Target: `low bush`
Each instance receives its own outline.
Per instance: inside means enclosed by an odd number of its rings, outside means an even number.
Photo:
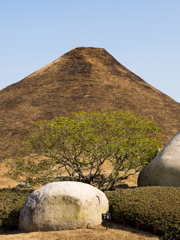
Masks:
[[[105,192],[106,195],[109,201],[110,211],[112,215],[112,220],[121,224],[139,229],[140,230],[148,231],[158,236],[167,238],[171,237],[180,237],[180,188],[176,187],[140,187],[142,188],[126,189],[120,189],[113,191],[109,191]]]
[[[143,188],[125,189],[120,189],[113,191],[106,191],[105,193],[109,201],[109,205],[110,207],[109,211],[112,215],[112,220],[117,223],[153,233],[159,237],[163,237],[167,238],[171,237],[180,237],[180,188],[176,187],[141,187]],[[0,189],[0,227],[1,231],[13,230],[18,228],[18,220],[20,212],[28,196],[33,190],[31,189],[26,189],[11,188],[7,189]]]
[[[21,190],[17,188],[9,188],[5,189],[0,189],[0,227],[1,231],[17,229],[18,227],[18,220],[20,212],[28,196],[33,190],[27,189],[23,189]]]

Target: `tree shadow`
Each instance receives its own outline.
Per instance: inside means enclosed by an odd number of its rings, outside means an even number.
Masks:
[[[112,220],[113,221],[109,221],[108,224],[108,228],[111,229],[117,229],[122,230],[128,232],[139,234],[145,236],[151,237],[155,237],[156,235],[151,233],[151,232],[140,230],[142,229],[138,229],[134,227],[134,228],[130,226],[128,226],[122,223],[117,223]],[[104,227],[106,227],[106,221],[103,221],[101,225]]]
[[[120,184],[115,186],[114,185],[113,190],[118,189],[132,189],[137,188],[137,186],[133,186],[131,187],[127,184]]]

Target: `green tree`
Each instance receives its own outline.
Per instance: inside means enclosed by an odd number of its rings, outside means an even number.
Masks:
[[[68,117],[55,118],[49,121],[40,121],[33,125],[32,130],[24,139],[22,143],[16,143],[17,151],[12,161],[7,163],[11,168],[9,173],[12,178],[16,180],[20,180],[28,182],[32,184],[45,183],[49,181],[66,180],[70,180],[79,181],[93,185],[103,190],[111,189],[118,180],[122,180],[139,171],[149,163],[158,153],[158,149],[162,144],[159,139],[162,137],[156,124],[149,120],[143,117],[136,117],[133,112],[113,111],[94,111],[90,113],[80,112],[72,114]],[[106,174],[102,170],[102,166],[108,161],[113,165],[113,171]]]

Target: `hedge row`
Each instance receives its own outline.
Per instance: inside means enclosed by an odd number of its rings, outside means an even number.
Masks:
[[[171,237],[180,237],[180,188],[176,187],[141,187],[143,188],[125,189],[120,189],[113,191],[109,191],[105,192],[106,195],[109,201],[109,211],[112,215],[112,221],[141,230],[147,231],[153,233],[159,237],[163,237],[167,238]],[[0,227],[1,231],[12,230],[18,228],[18,222],[19,214],[28,196],[33,190],[31,189],[23,189],[23,190],[16,188],[8,189],[0,189]]]
[[[180,237],[180,188],[176,187],[161,187],[143,187],[131,189],[120,189],[113,191],[105,192],[106,195],[109,201],[110,208],[109,210],[111,213],[114,221],[124,225],[136,228],[140,230],[148,231],[158,236],[167,238],[171,237]]]

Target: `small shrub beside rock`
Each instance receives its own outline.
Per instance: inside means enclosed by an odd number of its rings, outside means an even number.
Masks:
[[[20,212],[28,196],[34,190],[26,189],[21,190],[17,188],[6,188],[8,189],[3,188],[5,189],[0,189],[0,227],[1,231],[6,230],[10,230],[17,229],[19,221],[18,220]]]
[[[105,192],[106,195],[109,201],[110,210],[112,217],[114,221],[124,225],[136,228],[140,230],[148,231],[160,237],[180,237],[180,188],[176,187],[161,187],[146,187],[130,189],[120,189],[113,191],[109,191]]]

